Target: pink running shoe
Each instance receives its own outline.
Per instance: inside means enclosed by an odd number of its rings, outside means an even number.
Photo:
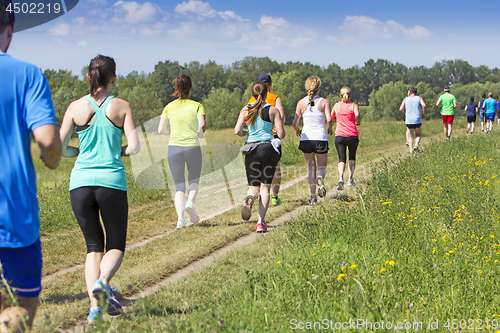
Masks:
[[[261,222],[257,223],[257,225],[256,232],[259,233],[263,233],[267,232],[267,228],[263,222]]]

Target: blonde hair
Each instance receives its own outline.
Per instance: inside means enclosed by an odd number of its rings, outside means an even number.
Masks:
[[[342,99],[342,100],[344,103],[348,101],[351,97],[351,89],[347,86],[345,86],[341,88],[340,92],[340,96]]]
[[[309,101],[308,106],[310,103],[313,107],[314,104],[312,98],[319,92],[321,84],[321,79],[317,76],[311,76],[306,79],[305,84],[305,88],[307,92],[309,99]]]
[[[260,81],[253,83],[251,90],[251,93],[255,100],[255,102],[247,105],[248,111],[247,115],[246,115],[244,120],[247,125],[252,125],[256,122],[257,117],[261,112],[261,108],[265,101],[265,97],[267,94],[267,85]]]

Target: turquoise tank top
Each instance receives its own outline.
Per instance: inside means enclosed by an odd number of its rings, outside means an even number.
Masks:
[[[272,122],[270,122],[269,115],[269,109],[271,105],[267,103],[263,105],[261,114],[255,120],[254,124],[248,126],[248,133],[246,142],[249,143],[253,142],[266,141],[270,141],[274,139],[273,130],[272,132],[274,126]]]
[[[87,128],[77,132],[79,139],[79,153],[70,177],[70,190],[81,187],[88,186],[97,186],[127,191],[126,178],[123,163],[121,157],[122,138],[123,130],[113,125],[105,114],[105,110],[109,102],[114,96],[109,95],[100,107],[88,96],[84,96],[91,104],[95,110],[95,118],[93,123]]]

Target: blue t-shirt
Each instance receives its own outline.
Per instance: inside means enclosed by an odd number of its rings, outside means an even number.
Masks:
[[[473,102],[469,102],[467,105],[467,116],[474,116],[476,113],[476,108],[478,107],[477,103]]]
[[[479,103],[479,112],[481,113],[485,113],[485,110],[482,108],[484,103],[485,99],[481,99]]]
[[[46,79],[40,69],[35,66],[13,58],[6,54],[0,52],[0,158],[2,171],[0,173],[0,248],[16,248],[30,246],[40,237],[40,224],[36,185],[36,177],[30,150],[30,133],[38,127],[49,124],[56,124],[55,114],[51,97],[50,89]]]
[[[489,114],[494,113],[495,113],[497,105],[497,101],[496,100],[492,98],[489,98],[484,101],[485,111],[485,113]]]

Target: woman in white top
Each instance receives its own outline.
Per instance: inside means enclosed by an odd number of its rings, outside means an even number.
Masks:
[[[328,151],[328,139],[327,132],[325,128],[325,119],[328,125],[328,134],[332,135],[333,133],[329,101],[319,96],[321,81],[318,76],[310,76],[305,83],[305,87],[308,95],[301,99],[297,104],[295,117],[293,123],[296,133],[300,138],[299,148],[304,154],[308,168],[308,177],[311,194],[310,204],[314,204],[317,202],[316,191],[316,185],[318,185],[318,195],[323,198],[326,194],[326,190],[324,184],[324,178],[326,174]],[[302,131],[298,126],[301,115],[303,118],[303,126]]]

